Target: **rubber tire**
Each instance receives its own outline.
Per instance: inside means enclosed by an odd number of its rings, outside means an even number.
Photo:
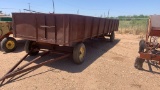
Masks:
[[[104,35],[100,35],[102,36],[99,36],[99,38],[103,38],[104,40],[105,36]]]
[[[1,42],[1,47],[2,51],[7,52],[5,53],[12,52],[17,48],[17,42],[14,38],[10,37],[8,37],[4,38]],[[9,40],[14,42],[15,45],[14,48],[10,49],[7,48],[6,45]]]
[[[39,50],[38,51],[32,51],[31,53],[30,50],[33,48],[33,49],[39,49],[39,46],[37,44],[32,46],[33,43],[37,43],[35,41],[30,41],[30,40],[26,41],[24,49],[26,51],[26,53],[29,53],[30,56],[34,56],[37,55],[39,53]],[[30,52],[30,53],[29,52]]]
[[[144,52],[145,46],[146,48],[145,40],[140,40],[139,45],[139,49],[138,53],[143,52]]]
[[[113,31],[110,36],[110,42],[113,42],[115,39],[115,35],[114,31]]]
[[[73,62],[76,64],[82,64],[84,62],[84,58],[86,54],[86,49],[84,44],[82,43],[78,43],[80,44],[75,45],[73,51]],[[84,55],[82,59],[79,58],[80,54],[80,49],[81,47],[84,48]]]
[[[137,57],[134,64],[134,67],[139,70],[143,70],[143,64],[145,60],[146,59],[142,59],[138,57]]]

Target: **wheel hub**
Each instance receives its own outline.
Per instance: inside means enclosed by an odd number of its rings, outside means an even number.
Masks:
[[[80,60],[82,60],[85,54],[85,50],[82,46],[80,49],[80,55],[79,56]]]
[[[6,44],[6,46],[8,49],[12,49],[16,46],[15,45],[14,41],[9,40]]]

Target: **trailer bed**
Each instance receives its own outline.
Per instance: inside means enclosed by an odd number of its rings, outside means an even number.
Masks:
[[[111,19],[94,17],[78,15],[70,14],[53,14],[33,13],[14,13],[12,14],[13,18],[13,26],[14,32],[13,32],[15,37],[21,38],[34,41],[39,42],[54,44],[66,46],[70,46],[74,43],[77,42],[81,42],[87,39],[104,35],[107,36],[111,35],[112,32],[117,31],[118,31],[119,21],[120,20],[115,19]]]

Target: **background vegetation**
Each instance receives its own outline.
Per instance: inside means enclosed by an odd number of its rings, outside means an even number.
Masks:
[[[119,31],[117,32],[122,34],[125,33],[133,34],[137,35],[142,34],[144,35],[146,32],[148,24],[148,20],[149,16],[141,15],[134,15],[132,16],[120,16],[116,17],[120,20],[119,27]],[[112,16],[111,18],[113,18]]]

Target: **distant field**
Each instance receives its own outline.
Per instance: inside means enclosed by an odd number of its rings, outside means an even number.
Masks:
[[[125,33],[135,34],[136,35],[145,34],[147,29],[148,23],[148,19],[146,18],[142,19],[130,19],[132,20],[122,19],[120,20],[119,29],[118,33],[122,34]]]

